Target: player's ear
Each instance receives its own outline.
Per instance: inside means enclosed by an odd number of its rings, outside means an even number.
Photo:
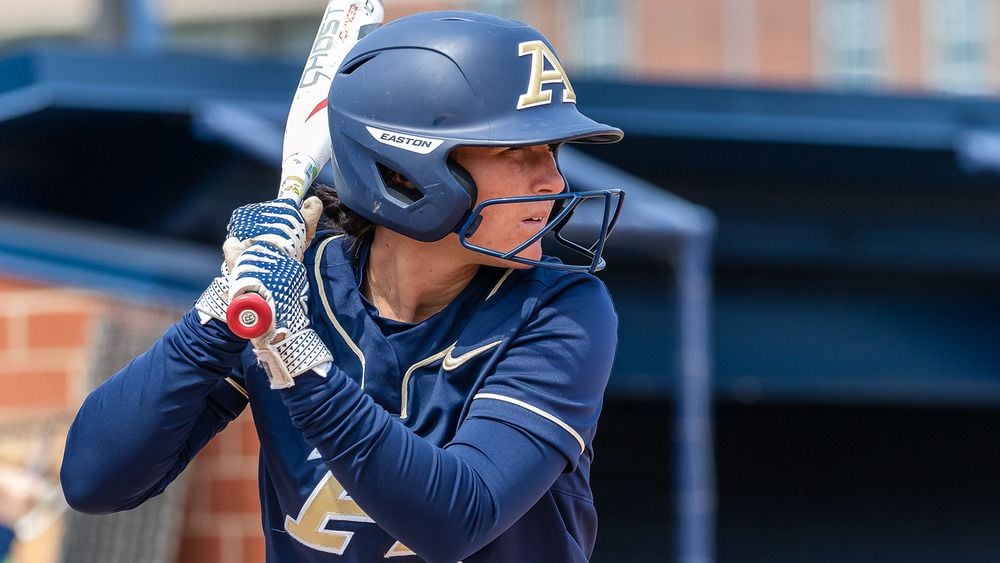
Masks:
[[[383,182],[388,186],[395,189],[406,189],[415,190],[416,188],[412,181],[407,178],[397,171],[388,168],[383,166],[378,166],[382,175]]]
[[[377,162],[377,167],[379,171],[382,183],[386,191],[399,201],[408,204],[414,203],[422,198],[423,194],[411,180],[399,172]]]

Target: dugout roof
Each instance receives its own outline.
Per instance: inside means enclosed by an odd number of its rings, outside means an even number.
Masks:
[[[722,219],[717,258],[722,262],[893,264],[1000,271],[1000,246],[984,243],[1000,235],[1000,224],[973,211],[990,206],[995,188],[994,170],[1000,170],[1000,104],[985,98],[910,96],[576,80],[582,109],[599,120],[624,128],[627,138],[617,145],[581,148],[617,168],[714,210]],[[299,70],[295,63],[174,54],[146,55],[50,47],[0,57],[0,205],[158,233],[171,239],[210,244],[217,238],[211,222],[243,198],[268,196],[277,147],[274,124],[281,122]],[[892,208],[899,228],[889,229],[843,217],[867,197],[878,197],[877,205]],[[701,209],[666,195],[658,199],[677,216],[690,216],[694,226],[709,216]],[[661,219],[640,223],[660,232],[680,234],[677,225]],[[856,235],[856,245],[838,244],[844,220]],[[959,201],[955,215],[935,216],[948,202]],[[910,250],[918,240],[931,242],[916,254]],[[143,207],[142,216],[119,211]],[[632,201],[626,216],[643,207]],[[961,250],[955,253],[955,237],[961,238]]]
[[[44,47],[0,58],[0,205],[5,210],[4,225],[17,234],[0,251],[0,268],[53,280],[72,278],[133,295],[148,295],[151,289],[186,302],[197,295],[216,261],[214,248],[221,234],[220,221],[238,204],[273,197],[285,115],[299,72],[298,65],[282,62],[175,54],[144,55],[105,51]],[[610,251],[634,256],[639,241],[656,242],[656,254],[715,227],[710,213],[611,166],[577,153],[565,155],[564,169],[572,185],[578,188],[621,187],[629,192],[629,205],[620,222],[620,232]],[[157,244],[157,259],[142,258],[141,249]]]

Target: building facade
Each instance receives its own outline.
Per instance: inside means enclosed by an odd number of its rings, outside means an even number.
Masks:
[[[442,9],[472,9],[530,21],[552,38],[564,61],[575,73],[647,80],[670,80],[776,86],[902,91],[942,91],[963,94],[986,94],[1000,92],[1000,44],[996,31],[1000,16],[1000,0],[651,0],[556,0],[535,3],[524,0],[387,0],[387,20],[414,12]],[[129,6],[143,1],[163,29],[166,47],[295,57],[307,51],[324,0],[57,0],[42,10],[32,0],[7,0],[0,28],[0,39],[12,41],[35,37],[83,37],[95,41],[113,41],[125,31]]]

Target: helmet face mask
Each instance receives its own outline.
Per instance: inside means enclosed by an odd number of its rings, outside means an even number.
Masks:
[[[621,139],[622,131],[590,120],[576,110],[576,95],[550,44],[537,30],[520,22],[469,12],[431,12],[403,18],[370,33],[354,46],[333,81],[328,101],[335,187],[342,202],[362,217],[419,241],[432,242],[456,232],[465,247],[496,257],[497,249],[480,249],[463,234],[490,205],[518,203],[511,198],[478,202],[475,180],[450,157],[456,147],[522,147],[569,142],[613,142]],[[559,220],[563,226],[581,201],[607,196],[596,192],[584,194],[565,193],[541,197],[566,204],[570,211]],[[614,222],[610,222],[595,249],[599,250],[585,269],[593,271],[601,261],[599,251]],[[405,189],[386,179],[398,175],[409,181]],[[560,231],[554,221],[542,232]],[[553,266],[550,262],[533,261],[534,265]]]
[[[606,263],[602,257],[604,245],[618,220],[624,198],[624,191],[616,189],[582,192],[566,192],[550,195],[520,196],[488,199],[476,205],[457,231],[460,243],[466,248],[489,256],[527,265],[537,265],[567,271],[586,271],[591,273],[605,269]],[[477,244],[472,240],[485,221],[484,212],[495,206],[529,204],[538,202],[555,202],[545,225],[535,233],[522,241],[502,248],[493,248]],[[571,239],[563,231],[582,204],[589,202],[595,204],[590,212],[598,214],[600,225],[594,242],[582,243]],[[532,245],[540,241],[547,235],[551,235],[558,242],[575,255],[587,259],[583,264],[537,260],[518,256]]]

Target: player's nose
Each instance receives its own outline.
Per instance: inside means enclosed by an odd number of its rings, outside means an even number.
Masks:
[[[565,187],[565,181],[557,166],[554,154],[547,150],[537,153],[532,169],[533,175],[531,186],[533,194],[542,195],[561,193]]]

